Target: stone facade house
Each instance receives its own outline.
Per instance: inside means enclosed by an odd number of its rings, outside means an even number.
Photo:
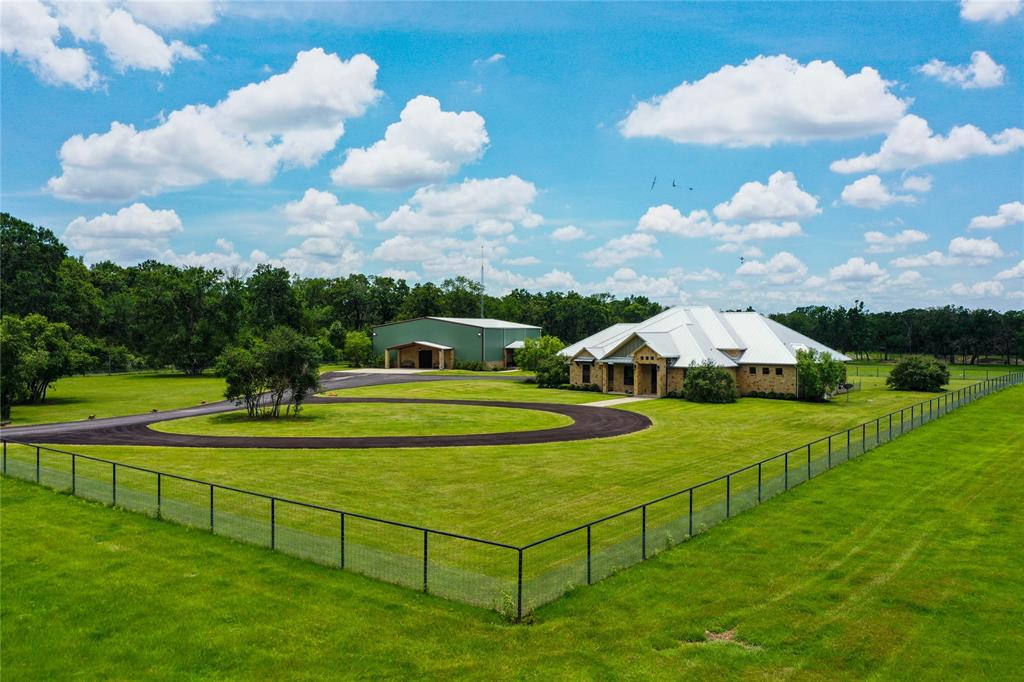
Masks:
[[[825,352],[844,362],[850,358],[756,312],[720,312],[706,306],[671,308],[643,322],[616,324],[564,349],[561,354],[570,361],[570,383],[575,385],[596,384],[603,392],[661,396],[682,389],[689,365],[709,360],[733,373],[740,394],[768,392],[797,394],[796,352],[801,349],[813,349]]]

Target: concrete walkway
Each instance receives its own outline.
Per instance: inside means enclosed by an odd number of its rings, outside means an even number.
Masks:
[[[655,396],[642,396],[640,397],[629,396],[584,404],[594,407],[610,407],[638,402],[653,400],[658,398]]]

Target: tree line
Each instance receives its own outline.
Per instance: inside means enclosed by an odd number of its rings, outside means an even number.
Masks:
[[[991,309],[973,309],[952,305],[929,308],[914,308],[898,312],[869,312],[862,301],[855,301],[852,307],[807,306],[798,308],[791,312],[771,315],[776,321],[857,359],[879,358],[884,360],[905,355],[931,355],[951,363],[975,364],[984,359],[1000,359],[1007,364],[1014,364],[1024,357],[1024,310],[1013,310],[1002,313]]]
[[[320,358],[330,362],[347,356],[360,363],[372,362],[367,335],[373,325],[421,316],[477,317],[483,300],[484,315],[543,327],[545,333],[572,343],[617,322],[639,322],[665,309],[647,297],[514,290],[500,297],[483,294],[479,283],[462,277],[410,285],[403,279],[359,274],[333,278],[294,276],[285,269],[262,263],[249,272],[177,266],[151,260],[126,267],[107,261],[88,266],[73,256],[52,232],[4,213],[0,215],[0,306],[4,317],[42,316],[47,322],[66,326],[48,332],[69,355],[63,364],[75,371],[113,371],[139,367],[172,367],[194,375],[212,367],[226,347],[249,347],[278,327],[288,327],[315,341]],[[857,358],[873,353],[929,353],[951,360],[974,362],[986,356],[1000,356],[1010,361],[1024,355],[1024,311],[972,310],[957,306],[874,313],[859,302],[850,307],[807,306],[771,317],[788,326]]]

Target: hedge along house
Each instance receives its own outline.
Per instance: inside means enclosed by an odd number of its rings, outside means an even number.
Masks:
[[[383,354],[385,367],[404,368],[436,369],[454,368],[457,362],[478,362],[490,367],[514,367],[514,351],[522,346],[525,338],[538,338],[541,334],[540,327],[487,318],[424,317],[374,326],[372,339],[374,354]]]
[[[671,308],[641,323],[616,324],[561,351],[570,361],[570,383],[575,385],[596,384],[604,392],[662,396],[683,387],[688,365],[709,360],[733,373],[739,392],[743,394],[766,392],[797,394],[796,352],[802,348],[826,352],[846,363],[850,358],[756,312],[719,312],[705,306]]]

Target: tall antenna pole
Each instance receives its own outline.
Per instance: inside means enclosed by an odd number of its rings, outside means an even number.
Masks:
[[[481,284],[480,293],[480,318],[484,318],[484,247],[482,244],[480,248],[481,252],[480,286]]]

